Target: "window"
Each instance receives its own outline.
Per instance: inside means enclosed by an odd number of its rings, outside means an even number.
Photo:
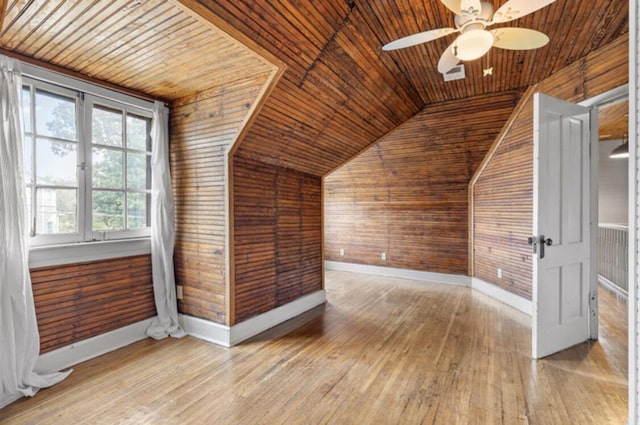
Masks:
[[[148,236],[150,220],[151,156],[151,112],[142,108],[39,81],[25,78],[22,93],[22,104],[25,141],[24,157],[27,205],[32,245],[42,245],[73,242],[84,242]]]

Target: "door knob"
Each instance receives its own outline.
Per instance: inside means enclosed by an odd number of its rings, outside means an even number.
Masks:
[[[543,259],[545,256],[545,245],[547,246],[551,246],[553,242],[552,239],[548,238],[545,239],[544,235],[541,234],[539,238],[540,252],[540,259]]]

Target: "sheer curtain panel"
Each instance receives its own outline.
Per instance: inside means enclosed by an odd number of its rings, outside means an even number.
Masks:
[[[152,158],[151,165],[152,169],[151,229],[152,270],[155,302],[158,316],[147,331],[147,335],[155,339],[162,339],[168,336],[179,338],[186,335],[178,323],[177,302],[174,271],[173,257],[175,237],[174,220],[174,202],[171,184],[169,164],[168,110],[161,102],[155,102],[153,111],[152,136]]]
[[[27,245],[25,192],[23,168],[23,130],[20,109],[20,96],[22,80],[17,61],[0,56],[0,256],[0,376],[2,384],[2,393],[0,399],[0,408],[24,396],[33,396],[39,389],[53,385],[66,378],[71,371],[63,373],[39,374],[34,371],[40,348],[38,331],[28,263],[28,249]]]

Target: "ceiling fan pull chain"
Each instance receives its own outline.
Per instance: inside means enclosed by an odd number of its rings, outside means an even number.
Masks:
[[[492,76],[493,74],[493,68],[494,67],[490,66],[490,56],[491,52],[490,50],[487,54],[487,64],[485,69],[483,69],[483,77]]]

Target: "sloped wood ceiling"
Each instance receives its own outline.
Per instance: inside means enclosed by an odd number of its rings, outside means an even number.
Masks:
[[[517,52],[494,49],[490,55],[490,63],[494,68],[494,77],[482,78],[482,69],[487,58],[467,64],[467,79],[446,84],[436,68],[440,54],[452,40],[453,35],[427,44],[395,52],[382,52],[381,46],[399,37],[434,28],[452,26],[454,16],[439,1],[289,0],[258,2],[251,0],[179,0],[202,15],[206,11],[226,22],[273,54],[289,67],[238,151],[238,155],[318,175],[324,175],[421,110],[425,104],[527,87],[628,31],[628,0],[559,0],[545,9],[506,25],[531,28],[547,33],[551,39],[550,44],[536,51]],[[494,1],[494,6],[498,7],[505,1]]]
[[[270,70],[274,67],[256,54],[212,26],[197,19],[178,5],[165,0],[99,0],[95,1],[71,0],[46,0],[38,1],[8,0],[0,40],[0,48],[74,71],[90,77],[166,100],[183,98],[222,84],[244,79]]]
[[[625,138],[628,133],[628,114],[629,104],[628,100],[624,100],[606,106],[600,109],[598,118],[599,122],[599,137],[600,141],[612,140]]]
[[[316,175],[326,174],[417,113],[427,104],[508,90],[523,89],[628,31],[628,0],[559,0],[534,14],[508,24],[543,31],[551,37],[550,45],[535,51],[516,52],[493,49],[489,62],[494,68],[494,77],[482,78],[481,71],[487,59],[468,63],[466,80],[445,83],[436,69],[438,58],[453,36],[400,51],[382,52],[382,45],[399,37],[430,29],[453,25],[453,14],[438,1],[293,0],[261,2],[250,0],[99,0],[90,2],[81,0],[8,0],[0,41],[1,48],[55,64],[99,79],[165,99],[176,99],[200,92],[226,79],[243,78],[265,64],[261,59],[178,7],[179,3],[201,15],[212,14],[214,20],[221,22],[250,39],[287,65],[287,71],[252,127],[238,153],[242,156]],[[493,0],[494,6],[499,7],[504,1]]]

